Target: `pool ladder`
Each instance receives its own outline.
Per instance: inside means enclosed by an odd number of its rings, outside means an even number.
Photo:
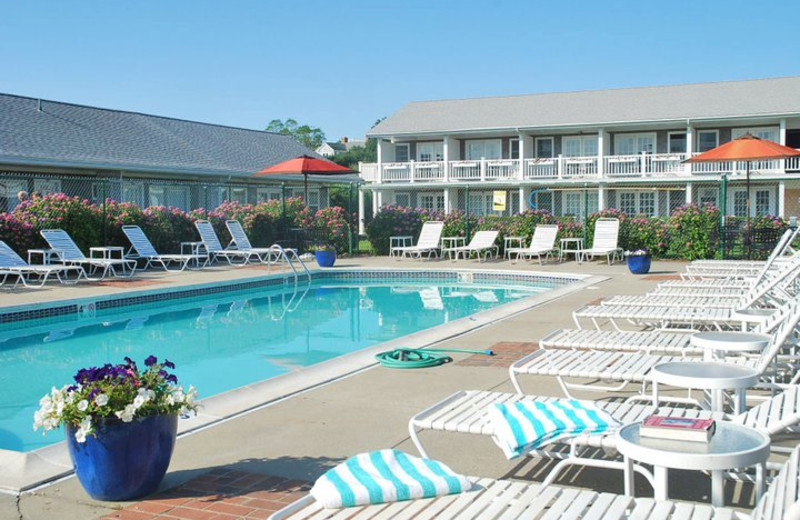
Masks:
[[[273,244],[270,248],[270,259],[274,254],[277,260],[284,260],[292,270],[296,286],[298,282],[298,272],[293,263],[293,259],[296,259],[304,271],[309,283],[311,282],[311,274],[307,267],[297,254],[296,249],[286,249],[278,244]]]

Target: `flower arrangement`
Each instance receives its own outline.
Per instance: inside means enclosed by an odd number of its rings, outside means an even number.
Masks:
[[[125,363],[114,365],[110,364],[79,370],[74,377],[75,384],[53,389],[40,399],[40,408],[34,415],[34,430],[41,428],[46,432],[65,424],[71,424],[77,427],[75,438],[77,442],[84,443],[87,435],[94,433],[96,424],[105,419],[133,422],[134,418],[165,414],[182,414],[197,410],[195,400],[197,393],[194,387],[190,386],[187,391],[178,385],[177,377],[166,370],[175,368],[175,364],[165,359],[161,364],[155,356],[151,355],[144,360],[146,368],[142,371],[130,357],[125,357]]]
[[[630,251],[625,251],[623,255],[627,257],[632,256],[634,257],[639,256],[649,256],[651,255],[650,251],[646,248],[642,248]]]

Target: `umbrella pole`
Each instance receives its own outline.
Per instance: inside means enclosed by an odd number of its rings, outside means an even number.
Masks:
[[[751,243],[752,239],[752,235],[750,226],[751,222],[750,207],[750,161],[746,161],[746,232],[747,254],[747,260],[751,259],[751,253],[752,247]]]

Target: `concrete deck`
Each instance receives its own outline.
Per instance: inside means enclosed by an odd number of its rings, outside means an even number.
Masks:
[[[507,365],[475,362],[466,355],[455,355],[456,362],[438,368],[402,371],[376,367],[180,438],[163,489],[169,489],[201,477],[209,495],[223,497],[236,496],[230,479],[219,479],[218,489],[214,489],[214,477],[227,473],[267,475],[310,482],[333,465],[358,452],[389,447],[417,453],[407,434],[407,420],[416,412],[460,389],[492,389],[513,391],[507,375]],[[624,265],[608,266],[601,262],[578,264],[574,262],[545,265],[504,262],[395,261],[387,258],[358,258],[338,261],[336,267],[359,267],[482,268],[589,274],[610,277],[602,282],[444,343],[443,348],[487,349],[500,342],[525,344],[533,342],[555,328],[572,326],[571,312],[583,304],[614,294],[643,294],[661,279],[674,277],[685,265],[677,262],[654,262],[650,276],[632,276]],[[111,515],[116,518],[183,518],[154,503],[149,513],[125,503],[106,503],[90,500],[73,476],[22,495],[0,495],[0,518],[44,519],[48,518],[83,519]],[[472,475],[540,480],[550,465],[538,459],[507,460],[488,438],[449,434],[429,434],[425,440],[432,456],[447,463],[457,471]],[[264,268],[221,268],[185,273],[144,273],[140,281],[98,286],[60,287],[0,294],[0,306],[39,303],[52,300],[249,277],[259,274]],[[559,483],[622,492],[622,474],[610,470],[585,469],[566,472]],[[711,485],[706,477],[681,472],[682,478],[674,478],[671,493],[678,498],[708,500]],[[525,390],[536,395],[561,395],[553,378],[531,379]],[[747,507],[753,502],[746,486],[727,486],[728,502]],[[238,518],[246,513],[220,511],[193,518]],[[638,482],[642,493],[652,493],[643,482]],[[203,381],[191,381],[202,391]],[[257,479],[249,479],[248,491]],[[257,482],[274,482],[263,478]]]

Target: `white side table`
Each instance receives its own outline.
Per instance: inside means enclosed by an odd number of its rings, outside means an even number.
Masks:
[[[562,262],[564,257],[569,257],[569,254],[573,254],[578,262],[580,262],[580,252],[584,247],[584,238],[560,238],[559,257],[559,262]]]
[[[390,258],[394,256],[394,249],[398,247],[408,247],[413,245],[413,236],[391,236],[390,239]]]
[[[90,247],[90,258],[113,259],[120,259],[120,260],[124,258],[124,248],[117,246],[107,246],[105,247]]]
[[[755,369],[749,367],[710,361],[694,362],[687,361],[665,363],[654,366],[649,373],[652,379],[654,405],[658,407],[658,385],[663,384],[682,388],[708,390],[710,394],[710,410],[715,411],[724,411],[722,391],[726,389],[735,389],[734,413],[744,413],[746,398],[746,389],[758,382],[760,375]]]
[[[756,352],[761,352],[770,342],[771,336],[765,334],[745,332],[727,331],[709,331],[695,333],[690,338],[690,344],[696,347],[704,349],[704,358],[709,361],[715,359],[724,359],[727,353]]]
[[[633,496],[633,461],[653,465],[655,481],[655,500],[666,500],[668,496],[668,468],[677,469],[711,471],[712,487],[712,506],[724,506],[723,470],[756,466],[756,493],[759,498],[763,495],[765,464],[770,452],[770,437],[765,433],[752,428],[723,421],[716,421],[716,432],[709,442],[697,442],[639,437],[640,422],[624,425],[616,434],[617,450],[624,458],[625,495]]]
[[[519,236],[505,236],[504,239],[504,258],[510,259],[509,249],[514,245],[519,248],[524,248],[525,237]]]
[[[442,243],[442,258],[446,252],[449,259],[452,259],[451,256],[454,249],[466,245],[466,237],[444,237],[441,239]]]
[[[192,241],[188,242],[180,242],[181,251],[181,255],[190,255],[198,257],[193,260],[194,264],[194,267],[200,267],[200,257],[206,257],[202,267],[207,266],[209,260],[209,256],[202,241]]]
[[[730,318],[734,321],[740,321],[742,330],[744,331],[748,330],[748,325],[753,326],[760,325],[766,322],[777,310],[774,309],[750,308],[746,308],[733,311]]]
[[[49,265],[54,259],[58,261],[62,261],[62,251],[57,249],[28,249],[28,264],[35,264],[34,260],[34,256],[40,256],[42,261],[42,265]]]

